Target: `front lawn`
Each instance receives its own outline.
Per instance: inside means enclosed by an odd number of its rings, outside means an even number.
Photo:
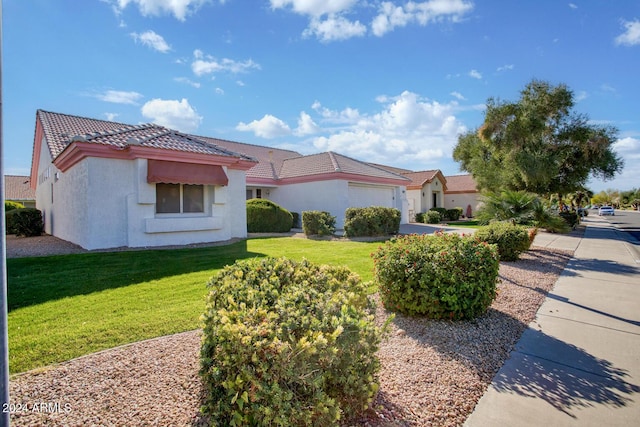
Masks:
[[[199,328],[199,316],[204,310],[207,281],[222,267],[238,259],[268,256],[278,257],[283,256],[298,260],[304,257],[315,263],[345,265],[366,281],[371,280],[373,265],[370,255],[381,242],[322,241],[293,238],[248,239],[231,245],[190,249],[117,252],[14,259],[7,260],[9,314],[8,319],[10,372],[13,374],[59,362],[97,351],[136,341]]]

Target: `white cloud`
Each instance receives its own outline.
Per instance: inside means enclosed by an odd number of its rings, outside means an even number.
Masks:
[[[238,80],[237,79],[236,84],[241,87],[245,86],[245,84],[242,80]]]
[[[294,133],[294,134],[298,136],[302,136],[314,134],[319,132],[320,130],[319,126],[314,122],[310,115],[303,111],[302,111],[298,120],[298,126]]]
[[[499,72],[506,71],[510,71],[514,69],[515,68],[513,64],[509,64],[502,66],[498,67],[496,71]]]
[[[281,120],[274,116],[267,113],[262,119],[253,121],[248,124],[241,122],[235,128],[240,131],[251,131],[257,136],[268,139],[290,135],[291,134],[291,130],[288,125]]]
[[[358,110],[348,107],[340,111],[331,110],[322,106],[319,101],[315,101],[312,105],[312,109],[316,111],[324,120],[326,122],[334,124],[353,124],[357,123],[360,118],[360,114]],[[387,98],[378,97],[379,100]],[[385,100],[380,102],[386,102]]]
[[[308,28],[303,31],[303,37],[310,37],[315,35],[321,42],[328,42],[340,40],[345,40],[353,37],[365,35],[367,30],[365,26],[358,21],[353,22],[348,20],[341,16],[335,15],[329,15],[326,19],[322,20],[319,18],[313,18],[310,23]]]
[[[640,154],[640,139],[635,138],[631,137],[624,137],[626,138],[619,139],[613,144],[613,148],[617,151],[626,152],[624,153],[635,152],[636,154]]]
[[[476,70],[474,69],[473,69],[467,74],[471,77],[477,79],[482,79],[482,74]]]
[[[191,65],[192,71],[198,76],[220,72],[229,72],[235,74],[245,72],[247,72],[252,69],[261,69],[261,66],[250,59],[240,62],[226,58],[219,60],[209,55],[205,55],[202,51],[198,49],[194,51],[194,59]]]
[[[186,17],[192,14],[200,7],[210,0],[113,0],[115,13],[120,13],[130,4],[136,5],[143,16],[158,16],[166,14],[170,14],[180,21],[185,21]]]
[[[438,162],[451,155],[452,150],[457,142],[457,136],[466,131],[466,127],[453,115],[458,103],[443,104],[421,98],[416,94],[406,91],[399,96],[390,98],[382,111],[372,115],[363,115],[352,109],[347,109],[340,111],[332,111],[322,107],[319,102],[314,103],[314,110],[320,113],[324,119],[332,122],[339,118],[349,117],[351,122],[333,131],[329,135],[315,138],[313,142],[315,148],[324,151],[336,151],[362,160],[390,164],[415,164],[420,161],[422,167],[438,167]]]
[[[585,91],[580,91],[575,94],[575,101],[578,102],[579,102],[587,98],[588,97],[588,93]]]
[[[104,113],[105,116],[108,121],[113,121],[120,115],[117,113],[113,113],[108,112]]]
[[[138,92],[130,91],[124,91],[108,90],[102,93],[95,95],[95,97],[103,101],[113,103],[122,104],[137,105],[139,100],[144,96]]]
[[[459,22],[473,7],[472,2],[461,0],[431,0],[423,2],[416,2],[410,1],[401,6],[396,6],[396,4],[390,1],[382,2],[379,7],[378,14],[373,20],[371,25],[373,33],[377,36],[381,36],[393,30],[397,27],[404,27],[410,24],[416,23],[423,26],[433,22],[440,22],[444,21]]]
[[[134,32],[130,34],[133,39],[138,43],[138,42],[155,50],[162,53],[170,52],[171,48],[161,35],[158,34],[151,30],[150,30],[139,34]]]
[[[577,5],[573,3],[569,3],[568,6],[572,9],[578,9],[578,6]]]
[[[202,121],[202,117],[198,115],[194,108],[190,105],[187,99],[183,98],[181,101],[173,100],[153,99],[144,104],[141,111],[143,116],[150,119],[156,124],[184,132],[192,132],[196,130]]]
[[[629,46],[640,45],[640,20],[635,20],[633,21],[624,21],[623,25],[625,28],[625,32],[618,36],[615,40],[615,44],[620,45],[625,45]]]
[[[178,77],[174,78],[174,81],[185,84],[189,85],[195,88],[200,88],[201,86],[202,85],[198,82],[195,82],[185,77]]]
[[[463,101],[467,99],[460,93],[456,91],[453,92],[451,92],[450,95],[458,99]]]
[[[216,87],[218,88],[214,88],[216,89],[214,90],[217,95],[224,95],[225,92],[224,91],[222,88]]]
[[[351,9],[357,2],[357,0],[270,0],[272,10],[273,9],[285,8],[290,7],[295,12],[302,15],[307,15],[317,17],[327,14],[332,14],[341,12]]]

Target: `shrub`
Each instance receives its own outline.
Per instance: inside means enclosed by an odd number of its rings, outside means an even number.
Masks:
[[[5,221],[6,227],[5,234],[16,234],[16,231],[13,218],[13,214],[9,213],[17,209],[23,209],[24,205],[18,202],[10,201],[4,201],[5,211]]]
[[[22,203],[13,201],[7,201],[5,200],[4,204],[5,208],[5,212],[8,212],[12,210],[24,208],[25,207]]]
[[[440,216],[440,221],[444,220],[446,217],[446,215],[447,209],[440,207],[434,207],[429,209],[429,211],[434,212],[438,212]]]
[[[379,288],[381,298],[386,308],[410,315],[423,315],[435,319],[470,319],[478,316],[485,312],[495,297],[499,265],[497,247],[479,241],[472,236],[461,236],[456,233],[447,234],[439,232],[433,235],[410,235],[391,239],[373,253],[375,279]]]
[[[488,224],[495,221],[510,221],[516,224],[530,225],[533,224],[536,213],[542,207],[542,203],[538,196],[533,194],[521,191],[512,191],[507,190],[497,193],[490,192],[484,194],[482,198],[483,204],[481,208],[476,212],[477,219],[483,224]]]
[[[293,217],[290,212],[271,201],[266,199],[251,199],[246,202],[247,216],[247,232],[289,232],[293,223]]]
[[[336,218],[328,212],[322,211],[303,211],[302,216],[302,225],[305,235],[332,235],[335,231]]]
[[[363,236],[380,236],[398,233],[400,224],[400,217],[401,213],[398,209],[374,206],[363,208],[348,208],[345,213],[345,235],[350,237]]]
[[[573,211],[570,211],[566,212],[564,211],[559,213],[559,216],[566,222],[569,227],[573,229],[574,228],[579,224],[579,218],[577,212]]]
[[[437,224],[441,222],[441,217],[440,213],[436,211],[431,210],[425,213],[425,223],[430,224]]]
[[[455,207],[457,208],[448,209],[446,210],[445,215],[446,219],[452,221],[457,221],[462,215],[463,210],[459,207]]]
[[[528,227],[516,225],[510,222],[495,222],[477,229],[475,234],[476,238],[480,240],[488,243],[497,245],[501,261],[514,261],[518,259],[521,253],[529,249],[531,242],[529,236]]]
[[[372,302],[367,298],[366,285],[345,267],[317,266],[305,260],[299,263],[286,259],[263,258],[239,261],[225,268],[210,280],[206,311],[203,316],[204,325],[201,352],[201,373],[206,391],[204,412],[211,416],[212,423],[222,426],[256,425],[297,426],[336,425],[339,418],[361,412],[370,404],[378,388],[376,377],[380,364],[376,354],[382,335],[382,329],[375,327]]]
[[[425,223],[425,213],[420,212],[415,214],[415,221],[419,223]]]
[[[18,236],[32,237],[41,235],[44,229],[43,219],[41,211],[35,208],[22,208],[20,209],[15,209],[6,213],[6,224],[7,234],[15,234]]]

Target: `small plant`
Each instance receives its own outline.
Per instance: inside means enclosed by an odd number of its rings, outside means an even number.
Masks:
[[[264,199],[251,199],[246,202],[247,218],[247,232],[288,232],[292,227],[293,221],[293,217],[290,212],[270,200]]]
[[[410,315],[423,315],[435,319],[472,319],[484,313],[495,298],[499,264],[497,248],[470,236],[461,236],[456,233],[447,234],[439,232],[433,235],[410,235],[391,239],[373,253],[375,279],[380,291],[381,298],[386,308],[395,311]]]
[[[336,218],[328,212],[322,211],[303,211],[302,216],[302,225],[305,235],[318,235],[322,236],[327,235],[332,235],[335,231]]]
[[[376,377],[380,364],[376,354],[383,332],[375,326],[371,301],[367,296],[367,286],[345,267],[320,266],[304,261],[299,263],[285,258],[264,258],[240,261],[226,267],[210,281],[206,312],[203,316],[204,326],[201,353],[201,374],[206,390],[205,413],[209,414],[215,426],[315,426],[336,425],[339,419],[359,413],[368,407],[378,389]]]
[[[475,237],[480,240],[488,243],[497,245],[500,258],[503,261],[514,261],[518,259],[521,253],[527,251],[531,244],[528,228],[524,226],[515,225],[510,222],[495,222],[476,230]]]
[[[559,213],[559,216],[567,223],[568,227],[572,229],[576,227],[579,223],[579,217],[576,211],[570,211],[566,212],[564,211]]]
[[[430,224],[439,224],[441,221],[441,216],[439,212],[432,210],[431,210],[425,213],[425,223]]]
[[[442,221],[446,219],[446,217],[447,209],[440,207],[433,207],[428,211],[433,212],[438,212],[440,216],[440,221]]]
[[[6,213],[6,225],[7,233],[26,237],[40,236],[44,230],[43,220],[41,211],[35,208],[23,208],[12,210]]]
[[[382,207],[367,207],[365,208],[348,208],[345,213],[345,222],[344,227],[346,236],[352,237],[365,236],[383,236],[391,234],[397,234],[399,230],[401,213],[398,209]]]
[[[420,223],[425,223],[425,213],[420,212],[415,214],[415,222]]]
[[[445,214],[445,218],[450,221],[457,221],[462,215],[463,210],[459,207],[455,207],[457,208],[447,209]]]

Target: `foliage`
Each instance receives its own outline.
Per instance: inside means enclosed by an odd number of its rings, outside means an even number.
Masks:
[[[475,232],[475,237],[481,241],[491,244],[497,245],[499,256],[501,261],[516,261],[519,257],[521,253],[526,251],[530,248],[531,242],[527,227],[514,224],[510,222],[494,222],[486,226],[482,227]]]
[[[270,200],[264,199],[251,199],[246,201],[247,219],[247,232],[289,232],[293,223],[293,217],[290,212]]]
[[[418,223],[425,223],[425,213],[421,212],[415,214],[415,221]]]
[[[375,281],[379,288],[381,298],[386,308],[410,315],[422,315],[436,319],[471,319],[484,313],[495,297],[499,265],[497,248],[479,240],[472,236],[461,236],[456,233],[447,234],[439,232],[433,235],[410,235],[391,239],[373,253]]]
[[[335,231],[336,217],[325,211],[302,211],[302,225],[305,235],[332,235]]]
[[[19,209],[23,209],[24,205],[18,202],[10,201],[4,201],[5,211],[5,231],[7,235],[12,234],[16,234],[16,230],[12,211]]]
[[[570,231],[569,227],[566,221],[559,216],[557,209],[546,206],[542,203],[536,205],[534,213],[534,225],[537,227],[542,228],[551,233],[565,233]]]
[[[432,210],[430,210],[424,214],[425,223],[430,224],[439,224],[441,221],[441,216],[439,212]]]
[[[353,415],[367,408],[378,389],[376,377],[380,364],[376,354],[383,332],[375,326],[372,304],[360,279],[344,267],[318,266],[305,260],[300,263],[283,258],[265,258],[238,262],[225,268],[209,282],[201,354],[201,374],[207,391],[204,410],[216,425],[231,426],[249,425],[298,426],[332,425],[345,415]]]
[[[25,207],[22,203],[13,201],[9,201],[5,200],[4,205],[5,208],[5,212],[8,212],[12,210],[17,209],[23,208]]]
[[[473,174],[479,188],[486,191],[516,190],[542,194],[565,194],[583,188],[589,178],[610,179],[623,169],[623,161],[614,152],[612,146],[616,139],[617,130],[612,127],[590,123],[588,117],[574,112],[574,94],[564,85],[553,86],[545,81],[532,80],[523,90],[517,103],[489,98],[484,122],[480,128],[460,136],[453,153],[454,159],[461,163],[462,169]]]
[[[202,313],[207,281],[222,268],[240,259],[268,256],[275,257],[286,256],[300,261],[305,257],[317,264],[344,265],[367,281],[373,280],[373,263],[369,254],[379,246],[379,242],[324,241],[301,239],[290,237],[246,239],[230,245],[166,250],[144,250],[132,252],[92,253],[31,258],[7,258],[9,353],[10,370],[12,374],[64,361],[90,353],[137,341],[196,329],[199,325],[199,317]]]
[[[293,220],[292,223],[293,228],[300,228],[301,224],[300,219],[300,214],[297,212],[291,212]]]
[[[438,212],[440,216],[440,221],[447,219],[446,216],[447,210],[446,208],[438,207],[433,207],[428,211],[431,211]]]
[[[398,209],[373,206],[362,208],[348,208],[345,213],[345,223],[344,225],[345,235],[350,237],[365,236],[383,236],[393,234],[397,234],[399,230],[401,213]]]
[[[579,219],[578,215],[576,211],[564,211],[559,213],[559,216],[566,222],[569,227],[573,229],[577,225],[579,224]]]
[[[541,203],[538,197],[530,193],[505,190],[498,193],[490,192],[486,192],[482,197],[483,204],[477,212],[476,217],[482,224],[487,224],[493,221],[510,221],[516,224],[532,224],[534,220],[537,206]]]
[[[451,221],[457,221],[462,215],[463,210],[459,207],[455,207],[457,208],[447,209],[445,215],[445,219]]]
[[[6,213],[7,232],[11,231],[12,235],[28,237],[39,236],[44,232],[44,225],[41,211],[35,208],[23,208],[19,209],[15,209]]]

